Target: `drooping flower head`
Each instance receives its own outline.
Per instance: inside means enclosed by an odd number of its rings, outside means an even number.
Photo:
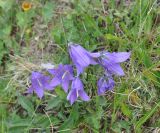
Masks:
[[[77,69],[77,74],[79,77],[79,74],[83,73],[84,69],[90,65],[90,64],[94,65],[97,64],[96,59],[96,58],[100,56],[100,53],[92,53],[88,51],[81,46],[77,44],[69,43],[69,53],[71,58]]]
[[[129,52],[120,52],[114,53],[116,52],[110,53],[111,52],[106,52],[104,53],[103,53],[101,57],[99,59],[99,64],[101,64],[105,69],[107,71],[112,74],[118,75],[119,76],[123,76],[125,75],[123,70],[120,65],[120,63],[121,63],[127,60],[128,59],[129,59],[131,53]]]
[[[70,81],[73,80],[73,69],[71,65],[64,65],[60,64],[57,68],[51,69],[48,70],[50,74],[52,74],[54,77],[51,81],[49,85],[49,89],[55,89],[53,88],[59,85],[61,85],[65,92],[69,91],[68,90]]]
[[[39,72],[32,72],[31,77],[31,87],[28,89],[28,93],[32,93],[35,92],[39,98],[42,98],[44,94],[44,90],[47,88],[50,78],[47,76],[46,76]]]
[[[25,11],[27,11],[31,9],[31,3],[26,1],[25,0],[22,4],[22,9]]]
[[[112,77],[113,74],[120,76],[124,76],[125,75],[123,70],[120,65],[120,63],[124,62],[125,61],[129,58],[131,53],[129,52],[116,52],[118,53],[112,52],[114,53],[106,52],[102,52],[101,57],[98,58],[98,61],[101,66],[105,69],[105,75],[99,79],[97,83],[98,89],[98,95],[101,95],[105,93],[105,91],[110,90],[112,90],[114,87],[115,83]]]
[[[104,76],[99,79],[97,83],[98,89],[98,95],[102,95],[103,94],[108,90],[112,90],[114,87],[115,83],[112,77],[112,75],[111,75],[106,72]]]
[[[71,105],[77,100],[79,96],[80,96],[80,97],[83,101],[87,101],[91,99],[89,97],[84,90],[82,81],[81,81],[79,77],[76,77],[72,82],[71,89],[67,97],[67,100],[69,100]]]

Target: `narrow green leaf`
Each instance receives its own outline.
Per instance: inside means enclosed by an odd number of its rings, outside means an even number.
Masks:
[[[32,115],[32,113],[34,112],[34,107],[32,103],[30,100],[28,100],[26,97],[23,96],[20,96],[18,97],[18,102],[23,108],[27,110],[29,114]],[[30,113],[31,113],[31,114]]]
[[[115,41],[124,42],[124,40],[117,36],[111,34],[107,34],[105,35],[106,39]]]
[[[140,120],[136,122],[135,125],[135,129],[137,133],[140,133],[141,131],[141,126],[154,114],[158,109],[159,107],[160,109],[160,102],[158,103],[149,111],[142,117],[139,119]]]
[[[66,97],[66,93],[60,88],[62,87],[57,87],[55,90],[55,91],[57,94],[61,99],[65,99]]]
[[[48,22],[50,19],[51,21],[52,15],[53,17],[53,13],[54,7],[55,7],[53,2],[47,2],[43,8],[42,11],[42,15],[45,21]]]
[[[69,118],[60,126],[60,130],[71,128],[74,128],[75,127],[77,122],[79,118],[78,105],[76,104],[72,106],[72,108]]]
[[[128,106],[126,104],[122,103],[121,104],[121,109],[124,115],[125,115],[130,118],[132,113]]]
[[[0,8],[1,6],[3,10],[7,12],[9,10],[10,10],[14,1],[12,0],[0,0]]]
[[[48,101],[48,104],[46,109],[48,110],[58,106],[59,104],[60,106],[61,100],[59,97],[55,97],[53,98],[52,99]]]
[[[43,128],[49,127],[51,125],[50,121],[51,120],[52,124],[55,125],[59,124],[60,120],[57,118],[53,116],[50,116],[49,118],[45,115],[38,114],[34,120],[35,125],[37,125]],[[50,118],[50,120],[48,119]]]

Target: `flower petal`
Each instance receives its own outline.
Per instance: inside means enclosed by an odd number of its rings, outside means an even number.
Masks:
[[[75,78],[72,82],[72,84],[71,88],[74,89],[79,90],[83,90],[83,84],[79,77]]]
[[[65,76],[62,81],[62,87],[66,93],[67,92],[68,92],[69,85],[70,79],[69,81],[67,76]]]
[[[38,72],[34,72],[34,70],[31,75],[31,79],[37,79],[43,76],[44,75]]]
[[[118,64],[111,64],[107,66],[107,70],[114,74],[121,76],[124,76],[125,74],[123,70],[120,65],[121,64],[116,63]]]
[[[41,88],[35,88],[35,92],[40,99],[42,98],[44,94],[44,90]]]
[[[77,100],[78,96],[80,96],[82,100],[87,101],[90,99],[89,97],[83,89],[83,84],[79,77],[77,77],[72,81],[71,90],[68,95],[67,97],[68,101],[69,99],[71,104],[72,104]]]
[[[126,61],[128,58],[129,60],[129,58],[131,54],[131,52],[119,52],[115,53],[117,52],[109,53],[111,52],[107,52],[103,55],[107,56],[105,57],[112,62],[116,63],[120,63]]]
[[[98,89],[98,95],[100,95],[106,91],[103,89],[105,89],[104,82],[103,80],[105,79],[101,78],[100,78],[97,83]]]
[[[68,71],[72,76],[73,74],[73,70],[72,65],[64,65],[65,72],[66,71]]]
[[[90,99],[90,98],[84,90],[80,90],[79,93],[79,95],[83,101],[89,101]]]
[[[83,72],[85,68],[85,67],[80,66],[79,64],[75,64],[77,69],[77,76],[79,76],[82,72],[83,74]]]
[[[39,81],[37,80],[39,79],[35,80],[36,81],[32,82],[32,86],[33,86],[35,92],[40,99],[43,97],[44,93],[44,91]]]
[[[94,58],[98,58],[100,55],[100,53],[91,53],[89,52],[81,46],[76,44],[70,43],[69,46],[70,44],[69,49],[69,53],[71,58],[73,62],[76,66],[77,70],[78,68],[77,73],[78,77],[80,74],[81,73],[83,73],[84,69],[91,64],[93,65],[97,64],[96,59]]]
[[[49,85],[51,87],[55,87],[61,83],[61,81],[56,77],[54,77],[51,81]]]
[[[55,75],[56,73],[56,69],[48,69],[48,71],[50,74]]]
[[[101,56],[101,54],[99,52],[95,53],[87,52],[89,53],[87,53],[90,58],[90,64],[94,65],[98,64],[97,59],[97,58]]]
[[[32,86],[28,88],[27,93],[31,93],[29,94],[33,93],[34,89]]]
[[[83,66],[88,66],[90,62],[90,60],[88,56],[87,57],[87,52],[84,48],[79,45],[71,45],[71,49],[72,57],[76,57],[74,58],[77,59],[72,62],[76,62]]]
[[[40,82],[44,88],[44,89],[48,86],[50,78],[51,77],[45,76],[44,76],[38,80],[40,81]]]
[[[67,98],[67,100],[69,100],[71,105],[76,101],[78,97],[77,96],[76,90],[71,90],[68,95]]]
[[[97,86],[98,84],[98,95],[100,95],[104,94],[106,90],[110,90],[114,88],[114,84],[115,84],[113,79],[111,78],[105,79],[105,77],[101,77],[98,81]],[[106,82],[106,80],[107,80],[107,81]]]

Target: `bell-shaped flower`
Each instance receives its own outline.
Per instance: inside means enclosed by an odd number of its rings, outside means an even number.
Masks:
[[[31,86],[28,90],[28,91],[26,92],[31,93],[35,92],[39,98],[42,98],[44,94],[44,90],[47,88],[50,78],[47,76],[46,76],[39,72],[32,72],[31,77]]]
[[[71,65],[64,65],[60,64],[57,68],[51,69],[50,69],[47,71],[55,77],[51,80],[51,81],[49,85],[49,89],[55,89],[53,88],[59,85],[61,85],[65,92],[67,92],[69,87],[70,81],[73,80],[73,69]]]
[[[72,82],[71,89],[67,97],[67,100],[69,100],[71,105],[77,100],[79,96],[80,96],[80,97],[83,101],[87,101],[91,99],[90,98],[84,90],[83,84],[79,77],[76,77]]]
[[[69,53],[71,58],[77,69],[77,74],[79,77],[79,74],[83,73],[84,69],[91,64],[94,65],[98,64],[97,63],[96,59],[100,56],[100,53],[92,53],[88,51],[81,46],[77,44],[69,43]]]
[[[103,94],[108,90],[112,90],[114,87],[115,83],[111,76],[109,77],[103,76],[105,77],[101,77],[98,81],[97,83],[98,89],[98,95],[102,95]]]
[[[127,58],[128,60],[131,54],[130,52],[120,52],[114,53],[106,52],[104,53],[103,53],[101,57],[98,59],[100,65],[101,64],[106,70],[106,71],[110,72],[109,73],[121,76],[124,76],[125,75],[123,70],[120,65],[120,63],[121,63],[127,60]]]

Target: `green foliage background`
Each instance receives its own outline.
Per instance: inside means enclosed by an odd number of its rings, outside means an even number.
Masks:
[[[147,133],[160,130],[160,63],[160,3],[156,0],[138,0],[130,1],[98,0],[30,0],[32,6],[30,10],[24,12],[21,6],[24,0],[0,0],[0,92],[0,132],[4,133],[37,132],[64,132],[68,133],[75,132],[82,132],[86,133],[91,132],[111,132],[120,133],[123,131],[127,133],[136,132],[134,133],[149,132]],[[59,86],[52,92],[46,92],[45,96],[42,100],[38,99],[36,95],[26,95],[26,91],[29,85],[29,76],[32,70],[40,70],[39,64],[49,62],[55,64],[64,63],[62,64],[70,63],[67,47],[67,43],[71,41],[80,44],[90,51],[95,51],[106,50],[111,52],[118,51],[132,51],[131,59],[122,66],[126,74],[125,76],[120,78],[115,77],[116,85],[112,92],[108,92],[103,96],[97,96],[96,80],[102,75],[102,70],[96,66],[86,70],[82,78],[85,85],[85,89],[91,98],[91,102],[84,102],[79,99],[72,107],[66,99],[66,95]]]

